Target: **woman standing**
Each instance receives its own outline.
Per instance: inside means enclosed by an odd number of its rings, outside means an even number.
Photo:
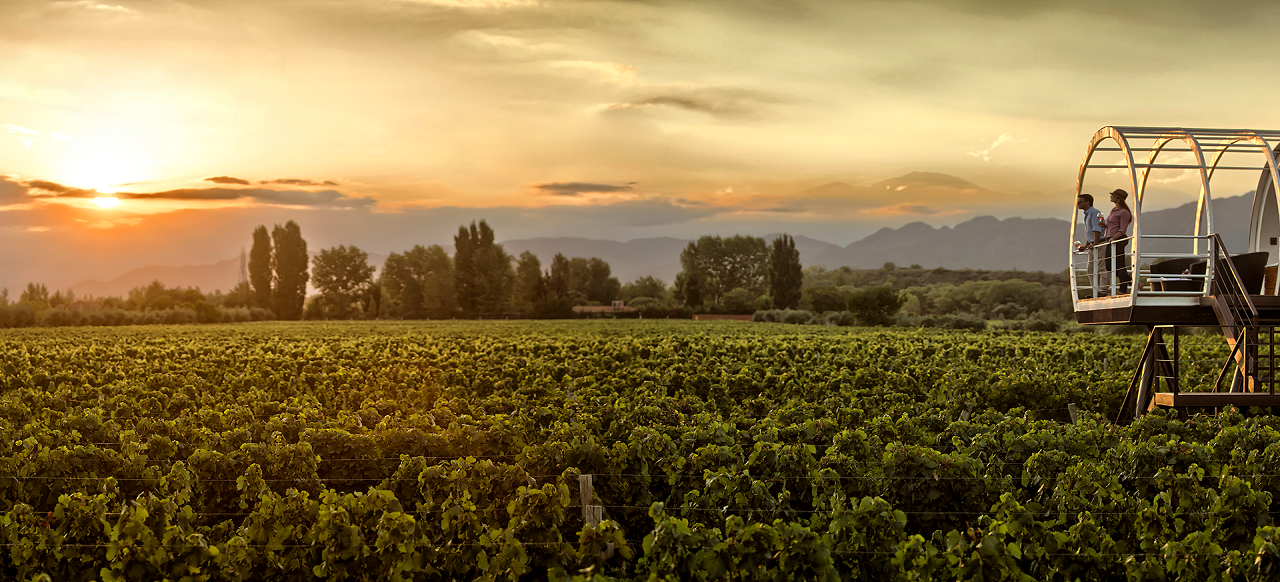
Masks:
[[[1127,241],[1127,230],[1132,220],[1132,214],[1126,202],[1129,193],[1121,189],[1116,189],[1110,193],[1111,202],[1115,205],[1107,216],[1103,242],[1106,246],[1105,263],[1112,272],[1113,281],[1119,283],[1119,289],[1117,294],[1128,294],[1132,278],[1128,270],[1126,249]]]

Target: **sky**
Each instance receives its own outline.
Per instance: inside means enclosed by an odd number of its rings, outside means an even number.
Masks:
[[[459,225],[484,218],[502,240],[569,235],[612,240],[790,232],[842,244],[913,221],[949,226],[980,215],[1069,218],[1077,170],[1090,135],[1105,125],[1280,128],[1274,101],[1280,57],[1268,44],[1280,20],[1280,6],[1265,2],[932,0],[922,2],[758,0],[295,0],[0,0],[0,285],[14,289],[36,280],[58,287],[143,266],[211,263],[238,255],[256,225],[296,220],[313,250],[346,243],[380,255],[422,244],[449,244]],[[1153,208],[1187,202],[1199,184],[1177,174],[1154,186]],[[1245,182],[1222,187],[1230,195],[1246,191]],[[1100,192],[1116,176],[1098,176]]]

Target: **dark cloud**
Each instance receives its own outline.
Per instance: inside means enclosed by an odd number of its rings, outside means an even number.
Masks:
[[[251,183],[244,179],[227,176],[219,176],[215,177],[205,178],[205,181],[221,184],[227,184],[248,185]]]
[[[29,195],[36,197],[59,197],[82,198],[100,196],[101,194],[93,190],[77,188],[63,185],[53,182],[42,180],[31,180],[23,183]],[[41,191],[47,194],[31,194],[31,190]]]
[[[190,188],[172,190],[153,193],[118,193],[117,197],[126,199],[149,200],[180,200],[189,201],[212,200],[234,200],[251,196],[251,190],[220,188]]]
[[[233,189],[227,188],[208,188],[206,189],[180,189],[153,193],[119,194],[121,198],[148,200],[213,200],[217,201],[247,199],[270,204],[294,206],[303,206],[341,208],[355,208],[372,206],[376,202],[371,198],[355,198],[349,197],[335,190],[325,190],[316,192],[295,190],[277,190],[262,188]]]
[[[287,185],[310,186],[335,186],[339,184],[331,180],[318,181],[306,179],[286,178],[267,180],[259,181],[260,184],[274,184]]]
[[[622,185],[615,185],[579,182],[552,182],[532,186],[538,190],[560,196],[577,196],[584,193],[603,193],[633,191],[635,182]]]
[[[658,94],[623,102],[610,104],[605,111],[622,112],[657,107],[669,107],[702,113],[719,117],[741,117],[761,114],[765,108],[785,101],[779,97],[756,91],[738,88],[705,88],[693,90]]]
[[[27,188],[23,185],[13,181],[4,176],[0,176],[0,206],[10,205],[20,203],[28,199],[27,192]]]
[[[318,191],[290,190],[280,190],[265,188],[235,188],[214,187],[210,188],[188,188],[149,193],[120,192],[112,195],[118,198],[136,200],[218,201],[249,200],[272,205],[335,208],[367,208],[376,204],[375,199],[364,197],[351,197],[333,189]],[[0,182],[0,205],[7,198],[25,195],[29,198],[92,198],[104,195],[97,191],[75,188],[48,181],[38,180],[15,183],[5,180]],[[9,194],[5,183],[21,189],[21,194]]]

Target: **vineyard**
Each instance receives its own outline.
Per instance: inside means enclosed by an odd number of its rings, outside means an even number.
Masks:
[[[19,580],[404,580],[1133,580],[1280,579],[1280,535],[1271,519],[1280,509],[1280,420],[1256,410],[1190,416],[1157,412],[1127,426],[1113,425],[1144,337],[1017,332],[892,331],[781,325],[603,320],[599,322],[270,324],[100,329],[5,330],[0,339],[0,578]],[[1184,340],[1188,378],[1212,378],[1227,350],[1222,339],[1195,335]]]

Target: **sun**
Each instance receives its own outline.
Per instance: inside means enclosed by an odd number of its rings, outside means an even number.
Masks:
[[[94,197],[93,202],[101,208],[114,208],[120,204],[119,198],[115,197]]]

